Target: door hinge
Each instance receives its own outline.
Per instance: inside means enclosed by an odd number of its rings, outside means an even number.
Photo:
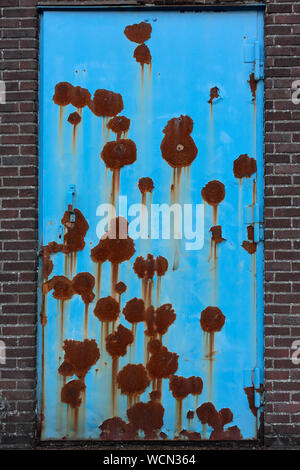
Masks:
[[[260,41],[253,40],[251,41],[247,41],[244,45],[244,62],[253,64],[252,72],[254,73],[254,77],[256,81],[264,78],[264,61],[263,48],[259,42]]]
[[[253,241],[257,243],[260,241],[264,240],[263,219],[263,212],[262,207],[258,204],[253,204],[244,207],[244,223],[249,226],[249,225],[253,225],[254,229],[254,239]]]

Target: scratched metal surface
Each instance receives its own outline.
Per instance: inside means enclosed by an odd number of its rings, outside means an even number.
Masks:
[[[243,61],[243,47],[246,40],[263,40],[263,20],[261,12],[251,11],[184,13],[172,11],[103,11],[94,12],[52,11],[42,13],[41,32],[40,123],[40,245],[46,245],[53,240],[59,242],[61,219],[67,207],[69,185],[76,184],[74,207],[80,209],[89,224],[84,250],[77,253],[76,273],[87,271],[95,276],[96,268],[90,257],[90,249],[98,243],[96,208],[102,202],[109,202],[111,172],[106,170],[100,155],[107,134],[103,133],[103,122],[85,106],[77,131],[75,156],[72,150],[72,127],[67,121],[68,114],[76,109],[70,105],[65,107],[61,132],[59,128],[59,107],[52,101],[55,85],[63,80],[87,88],[92,94],[101,87],[122,94],[124,105],[123,114],[132,120],[128,135],[137,145],[137,162],[121,169],[120,195],[128,195],[128,204],[141,202],[141,196],[137,184],[140,177],[147,176],[154,180],[153,203],[169,203],[173,170],[161,156],[160,145],[164,135],[162,131],[169,120],[182,114],[190,116],[194,123],[192,135],[199,152],[189,171],[182,174],[182,200],[202,204],[201,190],[209,180],[219,180],[225,185],[226,195],[218,210],[218,223],[226,240],[218,246],[217,278],[209,260],[213,208],[205,206],[205,241],[203,249],[196,251],[182,251],[178,270],[172,271],[173,248],[169,240],[135,241],[136,252],[129,262],[121,263],[118,277],[129,287],[122,297],[122,307],[132,297],[141,297],[141,280],[134,274],[132,266],[136,256],[149,253],[165,256],[169,262],[169,270],[162,279],[160,304],[171,303],[177,316],[163,341],[168,348],[179,355],[179,365],[176,374],[186,377],[195,375],[203,378],[203,392],[197,399],[190,395],[183,400],[182,429],[188,429],[186,412],[212,399],[216,409],[231,408],[233,415],[231,426],[238,426],[244,439],[256,438],[256,421],[250,409],[243,387],[252,385],[244,378],[255,366],[263,370],[262,301],[262,243],[258,244],[256,254],[251,256],[241,245],[247,238],[247,227],[241,216],[241,207],[252,204],[253,178],[257,181],[257,202],[263,206],[263,159],[262,146],[263,124],[263,84],[259,81],[254,103],[248,81],[253,65]],[[101,345],[101,359],[89,371],[85,379],[86,397],[79,409],[78,429],[74,431],[74,412],[59,399],[63,381],[57,370],[63,359],[60,337],[60,311],[50,291],[46,297],[47,324],[43,329],[39,324],[39,378],[38,385],[39,407],[43,414],[42,439],[99,439],[99,425],[111,416],[111,359]],[[209,390],[209,362],[206,357],[205,337],[199,323],[201,311],[211,305],[218,305],[227,319],[221,332],[215,334],[212,391]],[[125,26],[147,20],[152,26],[151,38],[147,41],[152,57],[152,70],[146,65],[142,83],[141,66],[133,58],[135,44],[127,39],[123,33]],[[83,340],[84,305],[80,296],[76,295],[64,305],[64,339]],[[163,380],[162,403],[164,410],[164,423],[161,429],[172,440],[176,434],[176,401],[169,390],[169,382]],[[241,154],[247,154],[257,160],[257,174],[242,180],[242,190],[233,174],[233,161]],[[96,299],[89,307],[89,325],[88,338],[100,342],[100,323],[93,313]],[[111,295],[110,262],[102,266],[101,297]],[[139,323],[136,334],[135,363],[143,363],[143,325]],[[65,273],[64,254],[58,253],[52,256],[54,268],[49,278]],[[126,397],[118,391],[118,415],[126,421]],[[211,88],[216,86],[220,89],[220,97],[208,105]],[[190,424],[190,429],[202,433],[202,425],[196,416]],[[119,361],[119,370],[133,358],[128,354]],[[147,402],[151,385],[140,398]],[[44,357],[44,380],[42,380],[42,357]],[[122,316],[122,325],[132,328]],[[256,276],[252,271],[256,257]],[[116,138],[110,133],[109,141]]]

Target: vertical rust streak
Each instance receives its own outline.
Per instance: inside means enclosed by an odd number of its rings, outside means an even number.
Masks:
[[[84,338],[88,338],[88,324],[89,304],[87,303],[85,303],[84,312]]]
[[[45,410],[45,330],[45,326],[43,323],[42,328],[42,372],[41,370],[42,378],[42,382],[41,389],[42,387],[41,394],[41,418],[40,416],[41,422],[41,428],[42,432],[44,428]]]
[[[117,392],[116,377],[118,373],[119,362],[119,358],[117,357],[113,357],[112,360],[112,371],[111,392],[111,411],[112,417],[117,416],[118,412],[117,407]]]
[[[64,300],[60,300],[58,301],[60,304],[60,312],[61,320],[60,325],[61,329],[60,333],[61,337],[61,344],[63,344],[64,332]]]
[[[215,226],[217,225],[218,211],[218,205],[214,205],[213,208],[213,225]]]
[[[111,287],[112,297],[115,298],[116,298],[117,293],[116,292],[115,287],[118,282],[119,268],[119,264],[117,263],[111,263]]]
[[[212,401],[213,399],[213,374],[214,348],[214,332],[210,332],[209,334],[208,332],[209,338],[209,353],[208,351],[209,357],[209,401]]]
[[[72,143],[73,155],[77,154],[76,153],[76,141],[77,127],[75,124],[73,127],[73,136]]]
[[[63,122],[64,110],[64,106],[59,106],[59,152],[61,157],[63,150]]]
[[[179,435],[182,429],[182,410],[183,400],[181,399],[176,399],[176,428],[175,435]]]
[[[160,303],[160,299],[161,283],[161,276],[157,276],[156,294],[156,307],[158,307]]]
[[[97,265],[96,282],[96,295],[97,301],[100,297],[101,291],[101,282],[102,268],[102,264],[100,261]]]

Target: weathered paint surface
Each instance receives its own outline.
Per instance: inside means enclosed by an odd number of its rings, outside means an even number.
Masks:
[[[257,381],[257,369],[263,370],[262,315],[262,244],[255,241],[253,221],[243,219],[244,207],[263,203],[262,109],[263,105],[262,82],[253,80],[253,64],[243,62],[244,39],[262,41],[262,14],[254,10],[242,12],[104,11],[43,12],[41,29],[40,158],[40,243],[42,251],[39,296],[39,409],[42,426],[42,439],[134,439],[231,440],[256,438],[259,422],[254,394],[263,388]],[[96,209],[100,203],[118,203],[118,195],[127,195],[129,204],[205,203],[204,248],[186,252],[184,240],[132,240],[125,218],[114,219],[100,240],[95,231],[100,218]],[[114,229],[118,240],[109,238]]]

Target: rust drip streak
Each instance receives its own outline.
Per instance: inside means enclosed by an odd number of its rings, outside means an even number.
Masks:
[[[115,287],[118,282],[119,268],[119,264],[115,263],[111,263],[111,287],[112,297],[115,298],[116,298],[116,292]]]
[[[88,326],[89,308],[89,304],[85,303],[84,312],[84,338],[88,338]]]
[[[213,359],[214,353],[214,332],[208,333],[209,336],[208,341],[208,349],[209,369],[209,399],[212,403],[213,397],[213,365],[214,357]]]
[[[112,369],[111,390],[111,411],[112,417],[116,416],[118,415],[117,406],[117,388],[116,379],[118,372],[119,362],[119,358],[117,357],[113,357],[112,360]]]
[[[175,436],[180,434],[179,433],[181,432],[182,428],[182,416],[183,400],[181,399],[176,399],[176,425]]]
[[[161,276],[157,276],[156,293],[156,307],[158,307],[160,303],[160,299],[161,285]]]
[[[101,286],[102,268],[102,264],[100,261],[97,265],[96,282],[96,295],[97,301],[100,297],[101,293]]]

